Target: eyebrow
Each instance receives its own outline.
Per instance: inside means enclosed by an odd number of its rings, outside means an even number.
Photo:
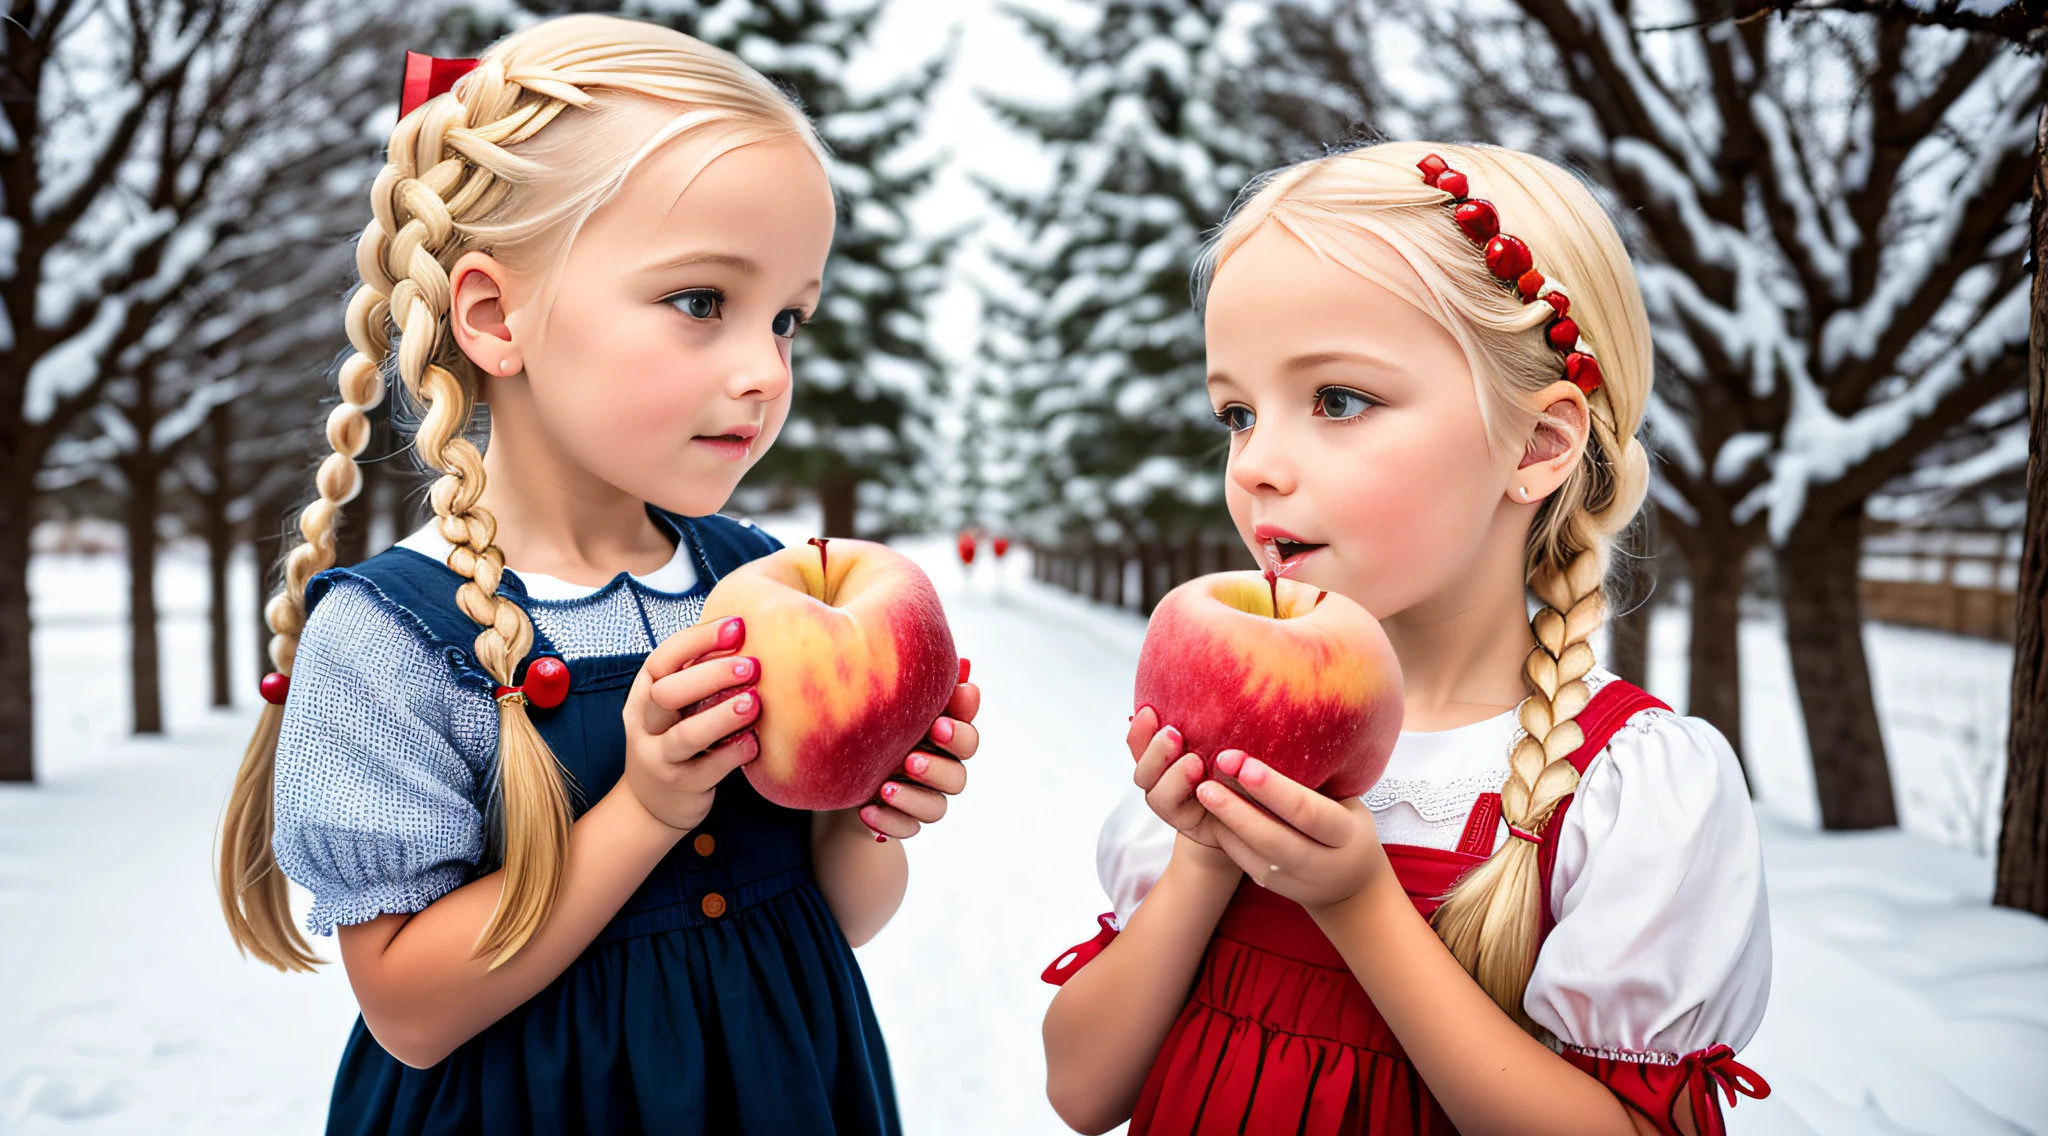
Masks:
[[[655,271],[661,271],[703,265],[716,265],[730,268],[743,274],[758,275],[761,271],[758,263],[747,257],[735,254],[710,252],[686,253],[678,257],[658,262],[650,267]]]
[[[1404,369],[1383,357],[1363,352],[1338,350],[1305,354],[1291,358],[1283,366],[1283,370],[1289,372],[1299,372],[1330,363],[1344,363],[1357,364],[1392,373],[1402,373]]]

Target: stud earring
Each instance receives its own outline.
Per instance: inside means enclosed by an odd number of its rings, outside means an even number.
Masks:
[[[498,367],[500,374],[507,375],[513,372],[514,368],[513,362],[510,358],[500,359]]]
[[[1519,486],[1518,490],[1521,500],[1527,502],[1530,498],[1527,486]]]

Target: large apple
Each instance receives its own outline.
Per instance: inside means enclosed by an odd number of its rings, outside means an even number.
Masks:
[[[1168,592],[1152,614],[1137,669],[1136,704],[1155,708],[1161,723],[1181,730],[1188,751],[1202,754],[1214,775],[1214,758],[1221,750],[1240,749],[1298,782],[1337,798],[1363,795],[1382,775],[1398,735],[1403,711],[1400,666],[1379,623],[1357,603],[1298,582],[1247,571],[1200,576]]]
[[[879,544],[849,539],[818,540],[751,561],[722,578],[704,602],[703,621],[741,615],[747,630],[744,652],[760,660],[759,756],[743,767],[750,782],[768,800],[786,807],[811,810],[847,809],[871,801],[946,706],[958,678],[958,659],[945,615],[929,579],[911,560]]]

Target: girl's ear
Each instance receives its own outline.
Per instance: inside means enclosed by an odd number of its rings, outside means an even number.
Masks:
[[[1510,480],[1509,495],[1518,503],[1538,503],[1559,487],[1576,467],[1586,447],[1589,416],[1584,393],[1572,383],[1561,379],[1539,393],[1536,400],[1544,407],[1534,423],[1517,472]]]
[[[506,319],[506,295],[510,277],[503,265],[485,252],[468,252],[458,259],[450,272],[451,296],[449,326],[459,349],[485,375],[509,375],[522,369],[519,347]]]

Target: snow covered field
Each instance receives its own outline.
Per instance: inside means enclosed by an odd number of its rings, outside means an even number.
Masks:
[[[41,784],[0,791],[0,1133],[317,1133],[332,1072],[355,1009],[342,971],[287,977],[237,957],[218,920],[209,872],[212,829],[254,711],[252,642],[240,642],[236,710],[206,709],[202,574],[183,551],[168,558],[162,581],[169,737],[139,741],[127,737],[121,565],[114,557],[45,557],[35,565]],[[1974,770],[1998,748],[2009,652],[1999,646],[1882,627],[1869,635],[1908,831],[1848,836],[1818,835],[1789,673],[1774,627],[1744,627],[1748,745],[1767,842],[1777,965],[1771,1014],[1744,1058],[1773,1082],[1772,1099],[1744,1102],[1729,1116],[1736,1133],[2048,1133],[2048,922],[1986,906],[1992,873]],[[1092,872],[1095,828],[1128,776],[1120,745],[1142,620],[1031,585],[1021,554],[1012,554],[1001,582],[985,558],[967,581],[943,540],[913,546],[941,586],[960,642],[987,694],[974,784],[946,822],[910,843],[913,887],[900,917],[860,954],[891,1045],[908,1130],[917,1135],[1063,1132],[1042,1099],[1038,1023],[1051,990],[1035,976],[1060,949],[1089,935],[1104,903]],[[1659,619],[1651,686],[1668,699],[1683,690],[1683,620]]]

